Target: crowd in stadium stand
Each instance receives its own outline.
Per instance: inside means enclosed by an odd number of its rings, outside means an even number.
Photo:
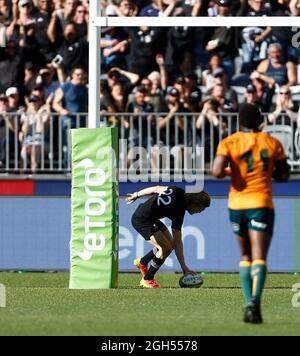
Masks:
[[[222,16],[274,16],[298,16],[300,5],[299,0],[220,0],[215,1],[207,0],[121,0],[102,0],[102,14],[106,16],[216,16],[221,13]]]
[[[159,124],[162,131],[168,124],[175,113],[199,113],[195,128],[200,129],[206,121],[220,130],[219,113],[235,113],[240,102],[256,103],[268,116],[269,123],[273,123],[285,113],[285,124],[297,126],[299,99],[299,48],[292,40],[300,41],[299,35],[290,28],[253,28],[190,28],[186,27],[162,28],[103,28],[101,35],[101,113],[162,113]],[[85,116],[76,117],[71,113],[86,113],[88,100],[87,86],[88,60],[88,24],[89,0],[0,0],[0,41],[3,46],[0,50],[0,165],[5,165],[8,145],[11,159],[14,160],[16,136],[20,146],[20,160],[30,157],[32,170],[36,170],[40,161],[41,130],[46,130],[51,112],[55,112],[63,130],[62,145],[66,146],[68,128],[85,125]],[[189,0],[184,1],[162,0],[149,1],[114,0],[102,2],[102,13],[108,16],[227,16],[231,15],[250,16],[299,16],[300,0],[281,1]],[[137,144],[138,132],[131,129],[130,145]],[[110,119],[114,125],[119,122],[112,114]],[[183,130],[182,122],[178,119],[175,123]],[[18,120],[12,115],[6,113],[18,113]],[[129,129],[130,122],[125,120],[124,125]],[[68,156],[65,148],[64,167]],[[7,141],[7,126],[11,138]],[[35,154],[31,154],[33,145]],[[59,127],[56,121],[55,130]]]

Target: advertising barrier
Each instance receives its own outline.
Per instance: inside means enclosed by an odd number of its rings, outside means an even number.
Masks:
[[[69,257],[70,221],[71,217],[70,206],[70,198],[40,197],[0,197],[1,230],[0,247],[0,270],[69,270]],[[201,271],[238,271],[239,255],[238,247],[228,219],[227,202],[226,198],[214,198],[211,207],[202,214],[191,216],[187,213],[183,229],[185,251],[188,267]],[[272,245],[269,258],[269,271],[276,271],[291,272],[300,271],[300,198],[275,198],[276,220]],[[143,240],[131,226],[131,217],[138,203],[128,206],[124,199],[120,199],[119,256],[119,271],[137,271],[132,263],[133,259],[140,256],[150,249],[150,245]],[[164,270],[180,270],[173,252],[166,262]],[[112,256],[112,250],[108,249],[108,255]],[[83,251],[78,246],[78,251]]]

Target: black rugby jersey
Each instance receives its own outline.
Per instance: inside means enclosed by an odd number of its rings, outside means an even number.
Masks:
[[[137,214],[144,217],[152,220],[156,220],[164,218],[169,218],[172,222],[172,229],[181,230],[183,223],[186,209],[184,193],[186,192],[182,189],[174,186],[167,188],[169,189],[160,194],[152,197],[138,207]]]

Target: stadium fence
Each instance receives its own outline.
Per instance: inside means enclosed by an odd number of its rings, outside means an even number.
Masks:
[[[212,120],[205,119],[199,129],[196,126],[200,113],[176,113],[162,126],[162,119],[166,117],[169,113],[140,113],[136,114],[126,113],[103,113],[101,117],[100,127],[119,126],[119,138],[127,141],[126,153],[133,147],[144,147],[150,155],[154,148],[169,147],[189,147],[193,148],[193,152],[197,152],[196,147],[204,147],[205,172],[210,173],[217,146],[220,140],[235,132],[239,129],[237,113],[226,113],[216,114],[218,124],[214,124]],[[36,126],[32,124],[30,132],[24,132],[23,139],[20,135],[21,120],[23,113],[6,113],[0,130],[0,149],[1,157],[0,173],[28,173],[30,169],[31,156],[40,151],[36,173],[70,173],[70,136],[67,131],[72,128],[86,127],[88,113],[75,113],[71,115],[71,119],[63,121],[57,113],[48,114],[47,122],[42,120],[42,129],[36,132]],[[264,114],[265,122],[263,130],[278,138],[284,145],[292,172],[300,174],[300,129],[295,123],[291,122],[287,115],[283,114],[272,124],[268,123],[268,114]],[[121,155],[120,167],[126,167],[128,158],[126,155]]]

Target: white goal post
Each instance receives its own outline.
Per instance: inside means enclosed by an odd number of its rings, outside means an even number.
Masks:
[[[137,27],[141,26],[154,27],[207,27],[265,27],[269,26],[276,27],[292,27],[295,32],[300,30],[300,21],[299,17],[212,17],[100,17],[100,0],[90,0],[89,23],[89,87],[88,128],[98,128],[100,123],[99,117],[100,107],[100,86],[101,64],[100,36],[101,32],[101,27],[113,26],[114,27]]]

